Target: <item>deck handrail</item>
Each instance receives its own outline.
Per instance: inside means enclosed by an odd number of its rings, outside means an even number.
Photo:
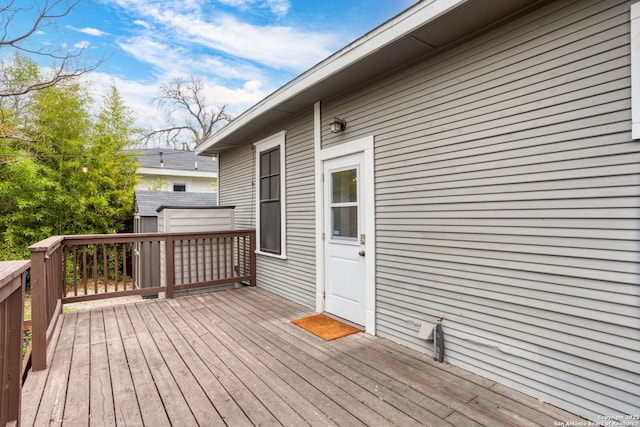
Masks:
[[[161,233],[137,233],[97,235],[53,236],[30,247],[32,267],[32,370],[46,369],[46,350],[64,304],[69,303],[135,295],[158,295],[173,299],[174,293],[199,288],[224,285],[240,282],[256,286],[256,241],[254,229]]]
[[[22,391],[22,359],[25,285],[27,273],[31,265],[31,261],[7,261],[0,263],[0,373],[0,426],[20,424],[21,395]]]

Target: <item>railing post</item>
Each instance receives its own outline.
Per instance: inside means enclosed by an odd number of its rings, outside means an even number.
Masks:
[[[35,371],[46,369],[46,361],[47,339],[46,334],[48,326],[47,311],[46,307],[47,279],[46,252],[41,251],[31,252],[31,293],[32,315],[32,336],[31,340],[32,346],[32,370]]]
[[[251,286],[256,286],[256,276],[257,278],[256,271],[256,234],[255,230],[251,232],[250,237],[250,280]]]
[[[9,403],[9,420],[16,420],[17,426],[20,426],[21,410],[22,378],[22,347],[24,328],[24,293],[25,273],[15,279],[21,282],[20,290],[14,293],[9,299],[9,304],[12,308],[10,315],[11,318],[9,327],[10,345],[17,349],[17,352],[12,352],[9,363],[10,374],[12,378],[11,383],[12,388]]]
[[[0,385],[0,426],[11,425],[20,426],[22,378],[22,355],[24,312],[24,288],[26,271],[30,266],[30,261],[8,261],[0,263],[0,325]]]
[[[175,273],[175,263],[174,244],[174,240],[172,236],[168,236],[166,240],[165,262],[166,264],[166,298],[170,299],[174,297]]]

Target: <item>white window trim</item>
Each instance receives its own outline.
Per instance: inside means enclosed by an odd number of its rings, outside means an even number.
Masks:
[[[256,237],[257,247],[256,254],[281,259],[287,259],[286,244],[286,172],[285,151],[286,131],[284,130],[253,144],[255,148],[255,175],[253,178],[255,182]],[[260,165],[260,154],[277,147],[280,149],[280,181],[281,235],[281,254],[276,254],[260,251],[261,244],[260,239],[260,226],[261,222],[260,213],[260,187],[259,183]]]
[[[640,2],[636,2],[631,5],[630,12],[630,28],[631,32],[630,36],[631,52],[631,102],[632,124],[632,139],[640,139]]]

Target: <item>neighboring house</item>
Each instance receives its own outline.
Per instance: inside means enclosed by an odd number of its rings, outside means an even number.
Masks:
[[[197,157],[193,151],[185,150],[175,150],[159,148],[152,149],[135,149],[130,151],[138,153],[137,158],[140,166],[137,173],[141,181],[134,189],[139,190],[168,191],[185,192],[217,192],[217,162],[211,158]]]
[[[236,119],[195,151],[202,155],[220,154],[220,203],[235,206],[236,227],[257,227],[257,285],[321,311],[326,311],[365,326],[366,331],[430,354],[433,344],[418,337],[421,324],[443,319],[446,361],[598,422],[612,416],[632,426],[640,412],[640,75],[640,32],[634,18],[640,15],[640,4],[625,1],[423,0],[293,80]],[[347,121],[343,131],[335,120],[336,134],[329,130],[334,116]]]
[[[130,150],[137,153],[139,166],[137,173],[141,180],[134,190],[134,233],[141,233],[167,231],[171,223],[182,223],[181,232],[189,227],[199,231],[215,229],[219,214],[224,212],[214,210],[218,207],[217,188],[217,162],[210,158],[197,157],[193,151],[183,150],[157,149]],[[136,286],[148,287],[161,281],[158,264],[159,247],[155,246],[137,244],[135,263]],[[192,209],[191,213],[184,213],[186,208]]]

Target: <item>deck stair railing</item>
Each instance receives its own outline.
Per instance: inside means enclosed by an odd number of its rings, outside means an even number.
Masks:
[[[46,368],[46,349],[64,304],[69,303],[135,295],[155,295],[172,299],[177,292],[236,283],[246,283],[255,287],[255,229],[210,232],[116,234],[108,235],[57,236],[49,238],[30,247],[32,268],[31,288],[32,302],[32,369],[37,371]]]

